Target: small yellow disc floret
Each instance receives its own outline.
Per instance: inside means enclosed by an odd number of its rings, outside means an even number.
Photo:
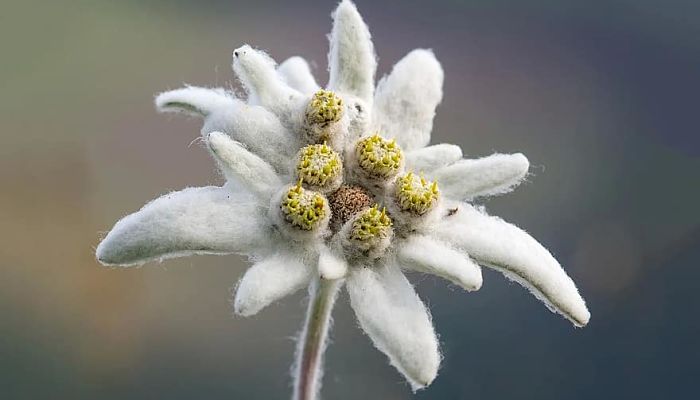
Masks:
[[[321,194],[302,188],[301,181],[296,185],[291,187],[283,197],[280,207],[286,221],[303,230],[310,231],[318,227],[325,218],[328,212],[327,201]]]
[[[323,188],[334,183],[340,175],[342,171],[342,161],[338,153],[334,151],[325,143],[323,144],[310,145],[301,149],[299,153],[296,169],[299,178],[307,185]]]
[[[390,141],[376,134],[360,140],[356,148],[356,154],[361,168],[370,176],[382,178],[388,178],[396,174],[401,167],[403,159],[402,150],[395,140]]]
[[[387,215],[385,207],[380,212],[376,204],[374,206],[362,212],[352,224],[352,228],[351,235],[352,239],[360,241],[368,241],[387,237],[391,233],[392,223],[392,219]]]
[[[433,208],[437,202],[439,197],[439,191],[437,183],[428,181],[422,176],[419,177],[410,172],[396,179],[395,186],[395,195],[398,206],[404,211],[419,215],[422,215]]]
[[[309,103],[306,110],[306,119],[309,124],[316,124],[324,126],[334,122],[338,122],[342,118],[344,110],[343,100],[332,91],[321,89],[314,94]]]

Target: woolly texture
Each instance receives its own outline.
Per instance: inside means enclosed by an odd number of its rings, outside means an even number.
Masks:
[[[162,112],[170,112],[181,113],[189,115],[205,117],[233,106],[234,101],[234,97],[221,88],[212,89],[190,86],[183,88],[162,93],[157,96],[155,101],[157,109]]]
[[[399,245],[397,253],[403,267],[419,272],[428,273],[444,278],[468,291],[474,291],[480,288],[483,281],[480,267],[467,256],[456,250],[446,243],[423,235],[413,235]]]
[[[343,257],[339,257],[338,251],[333,251],[324,245],[320,247],[319,252],[318,268],[320,277],[324,279],[331,280],[340,279],[346,275],[348,268],[347,262]]]
[[[344,0],[340,4],[332,16],[334,21],[332,31],[329,37],[330,43],[330,49],[328,57],[329,70],[330,74],[328,88],[336,91],[358,97],[367,103],[371,103],[374,87],[374,76],[377,65],[374,49],[369,30],[359,13],[355,5],[350,1]]]
[[[441,102],[443,94],[442,89],[444,77],[442,67],[430,50],[417,49],[412,51],[397,63],[390,74],[379,81],[375,95],[373,116],[375,127],[387,137],[396,139],[404,150],[408,151],[426,146],[430,140],[430,136],[436,107]]]
[[[297,156],[296,172],[299,179],[313,190],[320,191],[326,193],[338,189],[343,180],[342,173],[343,164],[340,155],[331,149],[326,143],[322,144],[311,145],[303,147]]]
[[[550,310],[562,314],[575,325],[581,327],[588,323],[590,314],[574,283],[551,254],[526,232],[496,217],[488,216],[482,211],[466,203],[453,204],[457,211],[445,219],[435,228],[437,235],[459,247],[481,264],[501,271],[509,278],[523,285],[547,305]]]
[[[243,253],[256,262],[240,281],[233,304],[237,314],[249,315],[308,284],[311,298],[301,337],[295,379],[295,400],[317,399],[323,352],[330,323],[331,308],[341,285],[347,283],[351,304],[364,331],[416,390],[431,383],[436,376],[441,356],[428,312],[399,267],[438,275],[467,290],[477,290],[482,283],[480,264],[494,268],[528,288],[549,307],[582,327],[591,317],[573,282],[547,250],[522,230],[459,200],[508,192],[525,178],[530,164],[522,154],[497,154],[477,160],[464,160],[459,146],[441,144],[428,147],[436,108],[442,100],[443,70],[430,49],[410,51],[373,90],[377,63],[369,31],[351,0],[342,0],[334,13],[330,40],[328,91],[319,89],[305,60],[294,56],[278,66],[268,55],[245,44],[233,52],[233,67],[248,96],[244,101],[221,89],[189,87],[163,93],[155,99],[159,110],[203,117],[201,133],[227,180],[226,186],[188,189],[161,197],[119,221],[96,250],[99,261],[108,265],[130,265],[161,258],[203,253]]]
[[[397,144],[395,140],[390,141],[376,134],[374,135],[365,137],[358,142],[355,149],[355,154],[358,164],[368,177],[389,178],[396,175],[403,166],[403,153],[401,149]]]
[[[310,95],[317,91],[319,87],[314,78],[307,62],[302,57],[294,56],[284,61],[278,66],[277,71],[284,82],[292,88],[302,93],[303,94]]]
[[[244,316],[254,315],[267,306],[282,298],[287,296],[308,285],[313,275],[313,269],[302,260],[301,255],[286,251],[280,251],[256,263],[248,269],[238,285],[234,302],[234,309],[237,314]]]
[[[422,176],[418,176],[410,172],[397,178],[394,184],[395,188],[395,201],[397,205],[402,211],[417,215],[422,215],[436,207],[440,194],[437,183],[425,180]]]
[[[438,348],[438,344],[428,312],[411,285],[397,266],[389,264],[356,268],[351,270],[347,282],[347,287],[352,307],[361,326],[371,339],[375,346],[389,357],[390,361],[407,379],[415,391],[430,384],[436,376],[441,357]]]
[[[181,89],[165,92],[156,97],[156,108],[162,112],[176,112],[205,118],[201,134],[206,137],[210,132],[220,131],[224,132],[269,163],[279,172],[286,172],[289,167],[289,160],[295,153],[299,146],[299,140],[282,125],[277,117],[269,111],[262,107],[248,105],[219,89],[211,89],[192,87],[187,87]]]
[[[283,124],[289,125],[293,123],[289,118],[295,109],[299,107],[299,102],[303,101],[303,95],[286,84],[277,73],[274,60],[262,51],[256,50],[247,44],[233,51],[233,68],[249,95],[248,103],[254,105],[261,105],[275,114]]]
[[[503,194],[511,191],[526,177],[529,167],[529,161],[522,153],[514,154],[496,154],[478,159],[466,159],[437,170],[430,176],[439,181],[441,189],[446,196],[456,199],[470,199],[476,197]]]
[[[267,163],[259,157],[248,151],[224,133],[217,132],[209,133],[207,142],[212,153],[219,163],[225,175],[229,181],[237,182],[261,199],[269,199],[272,194],[281,184],[281,182],[273,168]]]
[[[437,144],[413,150],[405,153],[406,163],[406,168],[410,170],[421,172],[430,172],[441,167],[449,165],[462,159],[463,155],[460,147],[452,144]]]
[[[240,143],[274,167],[279,173],[286,173],[290,167],[290,160],[295,154],[300,145],[297,136],[288,130],[273,113],[260,106],[251,106],[236,98],[234,106],[213,114],[207,117],[201,131],[204,136],[211,132],[224,132]]]
[[[267,231],[260,223],[262,210],[244,194],[235,194],[224,188],[214,187],[201,188],[190,188],[167,194],[147,204],[139,211],[125,217],[118,221],[109,233],[98,246],[96,252],[97,259],[103,264],[128,266],[142,264],[148,261],[198,254],[220,254],[245,252],[267,242]]]

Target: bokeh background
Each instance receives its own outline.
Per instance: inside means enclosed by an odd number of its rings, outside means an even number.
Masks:
[[[531,159],[533,177],[512,194],[486,202],[490,211],[525,228],[552,250],[578,285],[594,315],[588,328],[576,329],[497,273],[486,271],[482,290],[468,295],[436,278],[412,276],[421,296],[429,304],[445,355],[441,375],[418,399],[489,399],[694,398],[700,354],[697,290],[700,280],[700,100],[700,1],[609,0],[605,1],[357,0],[371,29],[380,59],[379,76],[389,72],[392,64],[416,46],[433,48],[446,71],[445,96],[435,123],[433,141],[459,143],[469,156],[521,151]],[[196,141],[200,122],[154,113],[153,95],[187,84],[238,88],[230,68],[232,49],[246,42],[267,50],[278,60],[299,54],[312,61],[319,82],[327,81],[326,56],[332,1],[213,1],[1,0],[0,23],[0,399],[276,399],[289,397],[294,337],[302,323],[304,292],[249,319],[232,317],[230,290],[247,264],[238,256],[189,258],[133,269],[106,269],[92,258],[98,239],[121,217],[166,191],[222,182],[205,150]],[[345,294],[337,307],[323,390],[326,399],[412,399],[409,388],[357,327]]]

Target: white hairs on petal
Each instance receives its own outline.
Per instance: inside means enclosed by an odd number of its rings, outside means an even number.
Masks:
[[[374,109],[373,114],[375,127],[386,137],[395,138],[405,151],[412,150],[426,146],[429,142],[436,108],[441,101],[443,96],[442,88],[444,79],[444,74],[441,66],[431,50],[417,49],[412,51],[396,64],[389,75],[382,78],[378,84],[374,99]]]
[[[406,168],[413,171],[418,172],[424,171],[431,172],[435,169],[449,165],[462,159],[462,151],[459,146],[451,144],[437,144],[409,151],[405,153],[406,159]]]
[[[413,235],[400,244],[397,253],[402,267],[425,273],[429,273],[444,278],[468,291],[478,290],[482,284],[482,276],[480,267],[466,255],[454,249],[446,243],[427,236]]]
[[[241,144],[233,140],[226,134],[219,132],[211,132],[207,138],[207,142],[212,153],[219,163],[228,179],[238,182],[260,199],[264,201],[268,201],[273,192],[282,184],[278,176],[272,166],[254,154],[245,149]]]
[[[324,279],[333,280],[343,278],[347,274],[348,268],[347,262],[344,258],[341,251],[335,252],[325,245],[321,245],[319,251],[318,268],[320,277]]]
[[[529,167],[529,161],[523,154],[497,154],[477,159],[466,159],[432,172],[431,177],[439,181],[440,188],[446,196],[456,199],[463,200],[481,196],[490,196],[502,194],[512,191],[527,175]]]
[[[161,112],[173,112],[202,117],[206,117],[214,113],[233,106],[235,99],[232,95],[220,88],[213,89],[190,86],[184,88],[168,91],[159,94],[155,100],[156,108]]]
[[[439,236],[462,249],[482,265],[496,269],[502,272],[509,278],[519,283],[528,289],[552,311],[561,314],[577,326],[584,326],[589,322],[590,314],[583,299],[580,295],[576,286],[549,251],[523,230],[496,217],[489,216],[480,210],[466,203],[456,203],[447,207],[456,210],[441,223],[435,227],[435,233]]]
[[[295,292],[309,284],[313,275],[313,270],[303,259],[300,255],[289,251],[280,251],[262,259],[247,270],[237,287],[234,302],[234,309],[237,314],[244,316],[249,316],[253,315],[274,302]]]
[[[332,31],[329,36],[330,46],[328,61],[330,75],[329,79],[328,88],[332,90],[358,97],[368,104],[371,104],[374,90],[374,77],[377,67],[377,63],[373,45],[368,27],[364,22],[355,5],[350,0],[343,0],[332,15],[334,21]]]
[[[249,95],[248,104],[264,106],[278,117],[284,125],[289,126],[305,98],[302,94],[288,86],[277,73],[275,61],[266,54],[247,45],[234,50],[233,68]]]
[[[370,266],[357,266],[351,269],[347,282],[347,287],[352,307],[361,326],[371,339],[375,346],[389,357],[391,364],[405,376],[415,391],[430,384],[436,376],[441,359],[437,340],[428,311],[407,279],[396,265],[372,265]]]
[[[277,71],[282,78],[289,86],[303,94],[309,95],[315,93],[319,88],[312,74],[308,63],[302,57],[294,56],[284,61],[278,66]]]
[[[212,254],[245,253],[267,241],[267,230],[264,223],[263,212],[258,204],[245,195],[233,193],[224,188],[214,187],[190,188],[167,194],[146,204],[142,209],[119,220],[96,249],[96,257],[102,264],[127,266],[132,265],[139,265],[149,261],[198,254]]]
[[[298,138],[282,124],[274,114],[260,106],[250,106],[239,100],[235,100],[234,106],[213,114],[206,118],[201,132],[205,136],[212,132],[218,131],[226,133],[235,140],[242,143],[253,153],[257,155],[274,167],[276,171],[282,174],[287,173],[290,167],[290,161],[294,156],[300,146]]]

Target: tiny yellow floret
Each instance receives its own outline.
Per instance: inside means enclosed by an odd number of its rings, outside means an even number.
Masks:
[[[321,89],[314,94],[309,103],[306,110],[306,119],[309,124],[326,126],[327,125],[334,122],[338,122],[343,116],[344,108],[343,100],[332,91]]]
[[[316,228],[324,219],[328,211],[327,204],[327,200],[320,194],[303,188],[300,180],[296,185],[291,187],[283,197],[280,207],[286,221],[303,230],[310,231]]]
[[[384,208],[380,211],[377,205],[374,206],[366,210],[353,222],[351,234],[352,239],[360,241],[366,241],[383,238],[389,235],[392,227],[392,219],[386,214],[386,208]]]
[[[396,202],[403,211],[418,215],[422,215],[432,209],[436,204],[440,195],[437,183],[428,181],[422,176],[418,177],[411,172],[397,178],[395,182],[395,194]]]
[[[394,139],[390,141],[377,134],[362,139],[357,145],[356,152],[360,167],[370,176],[382,178],[388,178],[396,174],[400,169],[403,159],[403,154],[401,149]]]
[[[342,172],[342,161],[338,153],[334,151],[325,143],[306,146],[299,153],[296,169],[299,178],[307,185],[323,188],[334,183]]]

